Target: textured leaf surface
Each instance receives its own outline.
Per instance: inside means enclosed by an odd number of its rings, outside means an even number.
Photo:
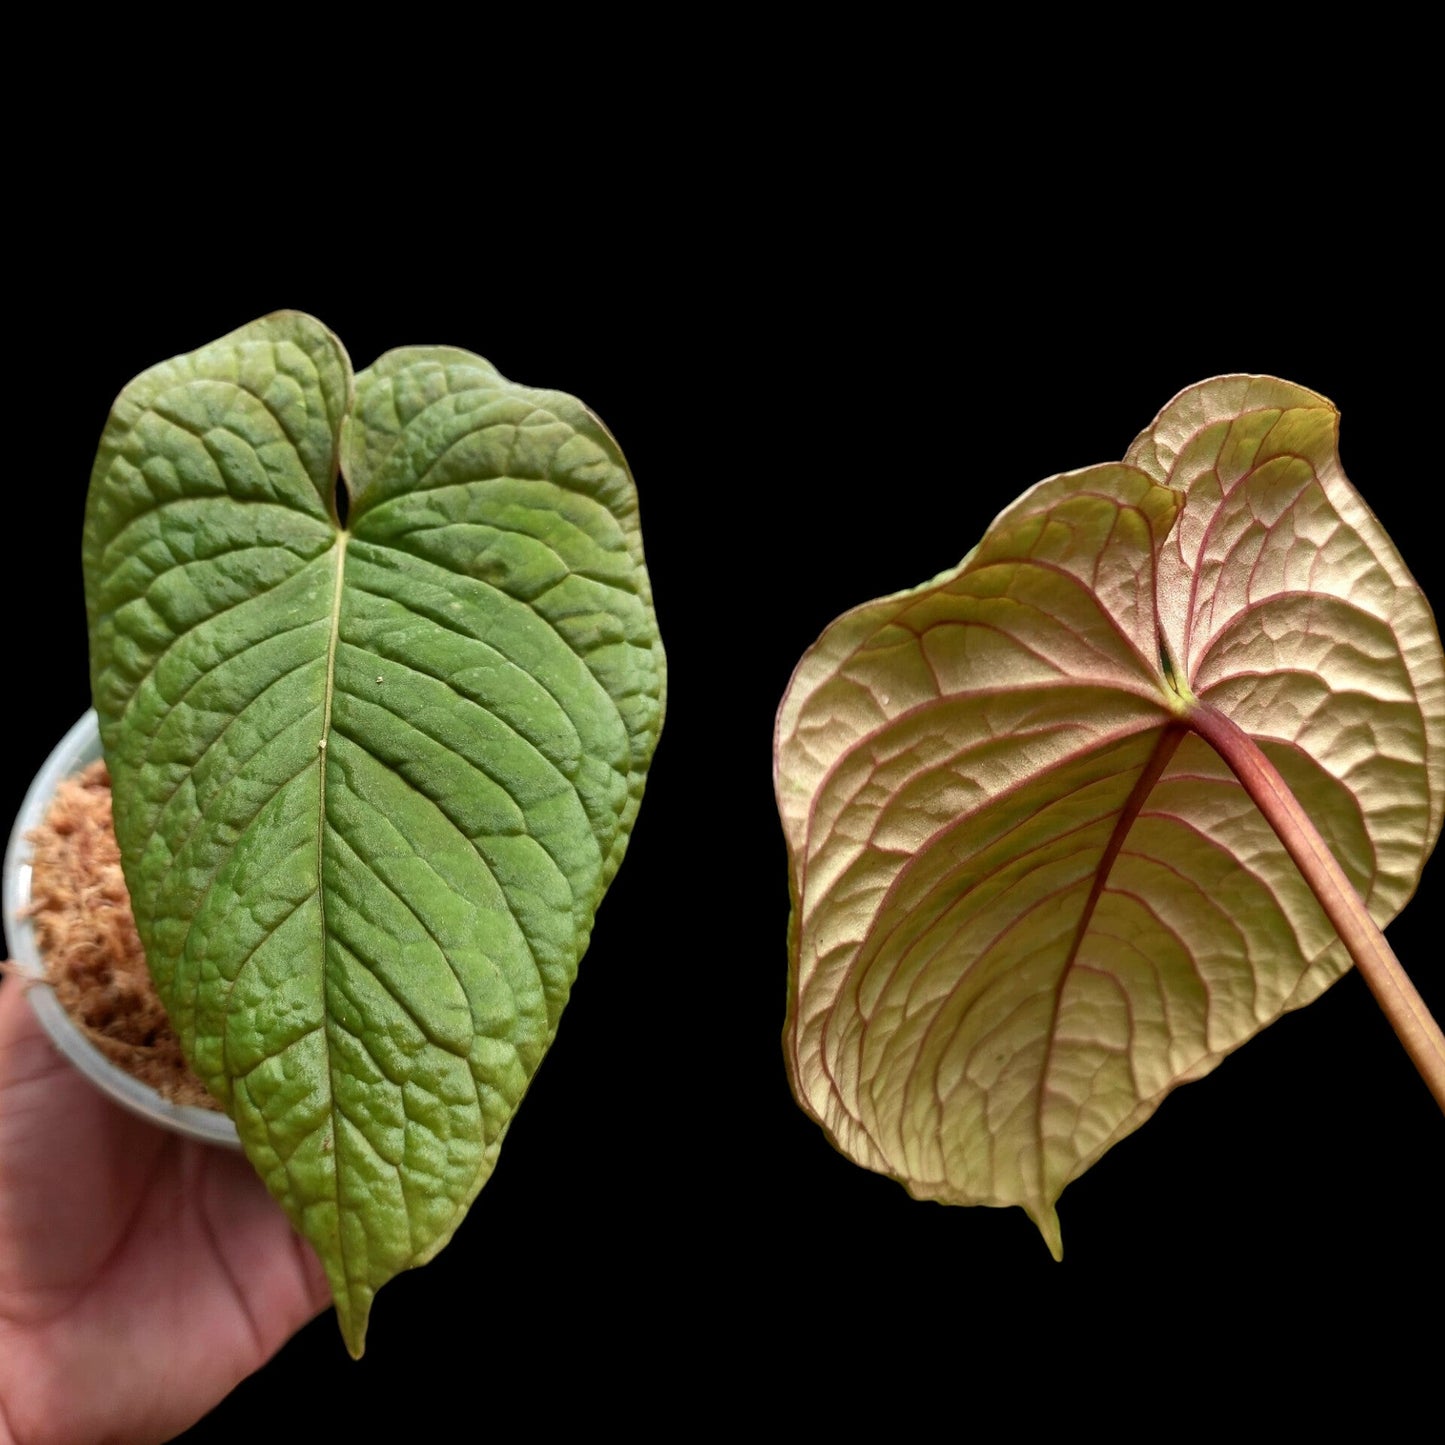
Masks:
[[[615,442],[575,399],[510,384],[479,356],[438,347],[395,350],[353,380],[342,346],[312,318],[282,312],[142,374],[120,396],[104,435],[92,481],[84,542],[94,695],[114,784],[117,831],[151,969],[198,1073],[236,1121],[249,1158],[326,1263],[347,1343],[359,1354],[374,1290],[443,1246],[490,1172],[506,1128],[559,1022],[599,901],[627,845],[663,714],[663,659],[644,569],[633,486]],[[337,466],[350,493],[347,526],[337,521]]]
[[[776,777],[794,894],[786,1054],[796,1095],[844,1153],[926,1198],[1025,1207],[1057,1255],[1061,1248],[1055,1204],[1065,1185],[1151,1114],[1172,1087],[1202,1074],[1282,1012],[1310,1001],[1349,966],[1349,958],[1278,839],[1219,758],[1187,725],[1194,699],[1208,701],[1254,737],[1296,793],[1381,925],[1407,902],[1440,829],[1445,796],[1445,666],[1431,612],[1392,545],[1339,469],[1334,407],[1316,395],[1273,379],[1234,376],[1183,392],[1130,449],[1125,461],[1043,481],[1001,514],[963,565],[918,589],[862,606],[837,620],[801,661],[778,715]]]

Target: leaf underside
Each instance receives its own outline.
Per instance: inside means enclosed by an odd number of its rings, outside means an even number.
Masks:
[[[491,1171],[506,1128],[557,1027],[599,902],[624,852],[663,717],[664,664],[643,560],[633,484],[614,441],[578,401],[509,383],[480,357],[443,347],[394,350],[354,379],[340,342],[309,316],[280,312],[140,375],[117,399],[92,474],[84,546],[94,697],[114,786],[116,825],[141,935],[163,1000],[198,1074],[235,1120],[248,1157],[326,1265],[347,1345],[359,1355],[375,1289],[443,1247]],[[349,494],[346,527],[337,520],[338,469]]]
[[[1043,481],[1001,514],[963,564],[924,586],[845,613],[802,659],[778,714],[775,769],[794,897],[786,1054],[795,1095],[843,1153],[925,1198],[1026,1208],[1056,1255],[1062,1250],[1055,1204],[1064,1186],[1151,1114],[1172,1087],[1199,1076],[1283,1012],[1309,1002],[1349,967],[1349,957],[1278,839],[1219,758],[1187,725],[1194,699],[1210,702],[1252,736],[1284,776],[1382,926],[1407,902],[1440,829],[1445,796],[1445,666],[1429,605],[1338,465],[1335,408],[1309,391],[1267,378],[1229,377],[1184,391],[1134,444],[1124,461]]]

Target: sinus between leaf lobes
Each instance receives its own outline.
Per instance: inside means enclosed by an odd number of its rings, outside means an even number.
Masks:
[[[1157,630],[1157,642],[1161,672],[1166,686],[1165,696],[1169,707],[1180,718],[1188,717],[1194,709],[1197,700],[1175,665],[1162,629]]]

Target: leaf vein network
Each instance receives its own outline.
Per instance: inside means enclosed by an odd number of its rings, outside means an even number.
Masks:
[[[318,566],[331,555],[329,549],[277,583],[229,603],[176,633],[135,683],[131,699],[125,710],[127,715],[135,703],[141,688],[150,681],[174,650],[201,628],[210,626],[223,617],[239,608],[252,604],[292,584],[309,569]],[[323,622],[324,618],[314,617],[284,631],[297,630]],[[231,660],[240,653],[231,653],[219,661],[224,662]],[[212,668],[202,674],[208,676]],[[276,635],[283,635],[280,629]]]
[[[411,780],[391,769],[354,736],[338,728],[338,734],[359,751],[402,783],[419,798],[431,805],[454,833],[467,844],[502,896],[508,900],[508,913],[516,927],[534,967],[540,975],[540,968],[532,945],[511,907],[510,895],[475,840],[457,823],[440,801],[421,789]],[[344,840],[355,854],[355,850],[340,828],[333,824],[329,828],[332,835]],[[431,862],[413,849],[414,855],[435,873]],[[370,865],[359,859],[370,874],[382,881]],[[438,879],[450,890],[452,885],[438,875]]]
[[[199,442],[222,486],[214,496],[239,500],[228,485],[230,479],[224,457],[217,454],[211,439],[218,433],[231,437],[255,459],[257,467],[269,484],[274,484],[274,479],[259,459],[256,448],[249,440],[229,426],[213,424],[203,429],[177,415],[162,410],[158,399],[148,407],[148,413]],[[302,449],[278,422],[277,429],[290,445],[292,453],[301,464],[301,471],[311,485],[318,511],[314,514],[293,499],[279,504],[320,521],[331,522],[315,478],[305,464]],[[195,378],[208,384],[234,385],[213,377]],[[277,502],[275,491],[270,495],[255,500]],[[276,416],[266,408],[266,414],[276,423]],[[234,388],[250,395],[255,395],[244,388]]]
[[[976,814],[972,812],[950,820],[925,839],[895,876],[876,911],[886,908],[896,892],[920,864],[921,857],[953,832],[971,826]],[[1149,720],[1134,728],[1122,729],[1114,736],[1095,737],[1089,744],[1055,761],[1056,766],[1071,764],[1096,753],[1120,746],[1158,727],[1158,720]],[[1051,794],[991,842],[989,847],[996,847],[1021,828],[1025,827],[1060,800]],[[1016,782],[992,794],[984,806],[991,807],[1033,786],[1034,778],[1022,777]],[[806,864],[818,851],[812,847],[812,815],[800,882],[800,899],[806,900]],[[1097,786],[1136,771],[1135,767],[1127,767],[1092,780],[1091,786]],[[822,791],[820,787],[814,798],[814,810]],[[944,876],[936,886],[944,886],[948,880]]]
[[[554,690],[542,680],[522,667],[493,644],[472,632],[457,629],[449,619],[424,612],[389,594],[354,585],[352,589],[395,606],[423,621],[441,626],[454,635],[484,649],[546,695],[575,730],[576,725],[572,712]],[[346,646],[384,658],[389,662],[404,666],[421,676],[446,685],[458,698],[478,706],[511,730],[518,738],[539,751],[538,744],[491,709],[458,691],[450,679],[422,668],[412,659],[376,647],[364,648],[349,641]],[[584,667],[599,693],[604,697],[628,742],[628,767],[625,773],[615,764],[609,764],[613,771],[630,782],[635,772],[631,738],[616,702],[583,657],[552,628],[552,633]],[[501,593],[517,605],[525,608],[526,604]]]
[[[344,645],[362,656],[379,658],[387,663],[415,676],[445,686],[459,704],[476,710],[495,722],[533,754],[560,779],[569,786],[575,785],[557,761],[549,757],[539,744],[484,698],[462,691],[450,676],[421,666],[414,657],[395,650],[383,650],[377,646],[364,647],[343,638]],[[446,747],[438,738],[422,729],[414,721],[378,696],[365,696],[342,686],[341,695],[354,703],[375,706],[430,740]],[[575,723],[554,693],[544,689],[569,723],[575,729]],[[468,636],[466,640],[475,642],[503,660],[510,667],[516,666],[486,643]],[[507,788],[503,780],[487,771],[487,776],[500,787]]]
[[[171,861],[155,885],[155,897],[161,897],[181,856],[201,825],[211,817],[211,811],[225,797],[225,788],[243,768],[276,740],[279,733],[265,739],[255,751],[237,760],[237,764],[218,784],[215,795],[205,810],[197,809],[197,815],[186,836],[171,855]],[[250,706],[249,701],[246,708],[236,714],[198,757],[197,768],[193,768],[168,793],[164,802],[155,812],[157,819],[163,816],[182,786],[193,782],[198,765],[207,758],[234,721],[238,721]],[[308,755],[302,766],[274,788],[269,798],[249,817],[239,820],[248,829],[267,804],[292,784],[313,762]],[[282,734],[305,722],[320,706],[319,701],[288,723]],[[148,838],[153,839],[157,836],[153,829]],[[228,850],[225,857],[229,857],[234,850]]]
[[[630,597],[639,597],[643,593],[634,585],[634,566],[629,566],[629,574],[622,578],[606,577],[568,560],[545,537],[518,527],[506,526],[494,519],[485,522],[460,517],[440,523],[419,522],[398,532],[390,532],[385,541],[362,537],[372,546],[392,546],[408,556],[419,556],[413,549],[402,545],[417,537],[434,538],[446,532],[481,532],[524,539],[537,545],[554,558],[569,577],[579,577]],[[406,493],[405,496],[391,497],[366,514],[372,519],[394,503],[411,500],[417,493]],[[601,546],[600,550],[632,564],[631,554],[625,546]],[[459,481],[445,487],[433,488],[429,496],[435,496],[436,491],[465,491],[476,484]],[[577,535],[597,545],[598,539],[583,527],[573,527]],[[557,516],[539,507],[529,507],[529,511],[544,516]],[[616,525],[617,517],[598,503],[598,508]],[[558,487],[568,497],[582,496],[564,487]],[[498,477],[487,480],[516,481],[520,478]],[[617,538],[626,536],[618,526]]]
[[[564,864],[551,847],[531,826],[526,811],[503,777],[468,759],[465,764],[488,779],[516,808],[522,824],[517,833],[489,836],[528,837],[547,856],[576,902],[576,895]],[[334,724],[332,729],[390,774],[407,783],[412,790],[432,803],[461,837],[473,841],[446,809],[441,799],[427,792],[402,774],[400,770],[380,758],[345,727]],[[411,719],[371,699],[342,690],[342,696],[361,707],[373,707],[386,712],[411,731],[449,751],[448,745]],[[523,737],[522,741],[550,768],[581,806],[581,799],[574,784],[531,743]],[[496,716],[486,709],[482,709],[488,717]],[[600,846],[596,851],[600,862]]]
[[[236,985],[262,947],[292,919],[315,895],[308,893],[295,902],[275,925],[261,936],[243,956],[235,972],[227,982],[219,1012],[223,1019],[229,1019],[231,1001]],[[223,1031],[222,1042],[229,1073],[229,1045]],[[237,903],[241,904],[244,900],[237,894]]]
[[[178,426],[182,425],[160,408],[176,393],[181,393],[198,383],[220,387],[251,398],[270,420],[281,437],[287,441],[310,481],[316,483],[305,463],[308,442],[313,440],[322,427],[326,431],[334,463],[336,427],[334,423],[341,413],[332,413],[320,371],[311,355],[298,346],[292,352],[305,362],[313,387],[310,391],[279,363],[277,344],[269,344],[277,376],[286,378],[296,384],[303,397],[305,420],[301,429],[293,431],[267,398],[241,379],[194,371],[162,386],[150,400],[142,405],[142,415],[151,414]],[[315,400],[321,403],[324,416],[318,414],[312,405]],[[193,435],[201,436],[191,428],[181,426]]]
[[[196,896],[191,916],[193,920],[201,915],[214,889],[220,873],[235,854],[235,845],[220,851],[217,861],[200,893]],[[290,787],[314,765],[314,760],[308,758],[296,772],[283,782],[251,817],[245,821],[243,832],[248,830],[264,808],[280,794]]]
[[[423,566],[441,574],[444,580],[440,585],[453,591],[461,584],[473,586],[505,600],[508,604],[523,609],[544,625],[560,645],[583,666],[620,720],[620,710],[588,662],[587,655],[574,645],[545,613],[533,607],[526,601],[480,579],[449,571],[432,560],[402,549],[395,549]],[[513,667],[548,693],[561,710],[570,717],[570,712],[549,688],[492,644],[472,631],[457,627],[455,619],[425,611],[394,595],[353,582],[350,589],[399,607],[412,615],[485,647],[509,666]],[[380,551],[389,550],[380,544],[366,543]]]

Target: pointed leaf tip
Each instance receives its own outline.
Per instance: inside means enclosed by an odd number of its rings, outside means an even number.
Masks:
[[[1055,1262],[1062,1262],[1063,1254],[1063,1246],[1061,1228],[1056,1208],[1052,1205],[1040,1210],[1032,1208],[1027,1209],[1030,1218],[1038,1229]]]
[[[344,1343],[351,1358],[359,1361],[364,1354],[370,1308],[358,1324],[352,1316],[339,1320]]]

